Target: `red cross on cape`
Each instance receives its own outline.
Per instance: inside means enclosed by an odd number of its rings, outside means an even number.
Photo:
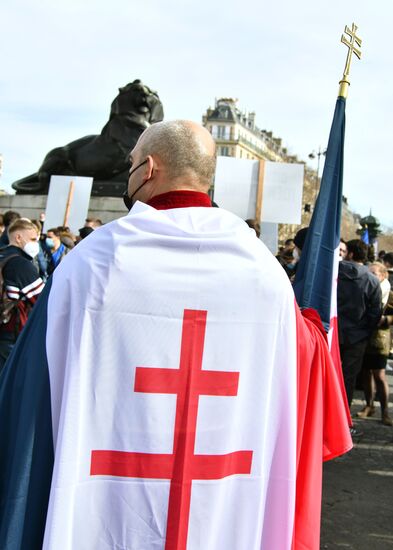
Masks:
[[[99,475],[170,480],[170,485],[165,550],[185,550],[187,546],[192,485],[193,480],[209,480],[220,479],[237,474],[250,474],[253,451],[243,450],[221,455],[207,455],[195,454],[195,446],[199,399],[199,395],[222,396],[236,396],[238,391],[239,372],[231,372],[202,370],[203,355],[207,317],[207,311],[184,309],[179,369],[143,367],[136,367],[134,392],[172,394],[177,395],[173,448],[172,454],[161,454],[141,453],[112,450],[93,450],[91,454],[91,476]]]

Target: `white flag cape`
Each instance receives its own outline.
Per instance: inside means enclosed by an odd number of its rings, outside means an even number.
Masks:
[[[294,516],[296,472],[296,331],[294,296],[286,276],[280,265],[242,220],[222,209],[196,207],[159,211],[138,202],[128,215],[99,229],[77,246],[54,273],[47,309],[46,349],[49,374],[54,453],[54,466],[43,548],[53,550],[285,550],[291,547]]]

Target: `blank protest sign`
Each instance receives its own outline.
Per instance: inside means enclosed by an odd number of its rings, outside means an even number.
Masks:
[[[43,230],[45,232],[52,227],[63,226],[70,189],[71,182],[73,182],[73,195],[67,223],[73,233],[77,233],[79,228],[83,226],[87,216],[93,179],[92,177],[60,176],[55,175],[51,177],[45,214],[46,219]]]
[[[257,192],[259,161],[237,159],[229,157],[218,157],[215,176],[214,191],[214,201],[221,207],[237,215],[243,219],[254,218]]]
[[[302,197],[304,176],[304,164],[291,163],[265,162],[265,167],[261,219],[265,222],[293,224],[301,224]]]
[[[302,195],[304,176],[304,165],[264,161],[264,167],[261,222],[301,224]],[[254,160],[238,159],[231,157],[218,157],[214,187],[214,200],[220,206],[244,219],[256,218],[256,207],[258,183],[259,161]]]

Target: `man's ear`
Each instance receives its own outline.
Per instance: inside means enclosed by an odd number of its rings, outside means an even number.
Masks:
[[[148,154],[147,158],[146,167],[144,171],[143,181],[147,181],[151,179],[153,176],[155,169],[155,162],[152,156]]]

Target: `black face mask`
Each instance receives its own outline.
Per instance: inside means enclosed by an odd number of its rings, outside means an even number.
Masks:
[[[123,201],[128,211],[130,211],[133,205],[133,204],[132,200],[134,196],[149,180],[147,180],[141,184],[134,192],[131,196],[131,198],[128,194],[128,189],[125,190],[123,194]],[[144,161],[139,164],[129,172],[129,179],[132,174],[133,173],[144,164],[148,162],[148,159],[145,159]]]

